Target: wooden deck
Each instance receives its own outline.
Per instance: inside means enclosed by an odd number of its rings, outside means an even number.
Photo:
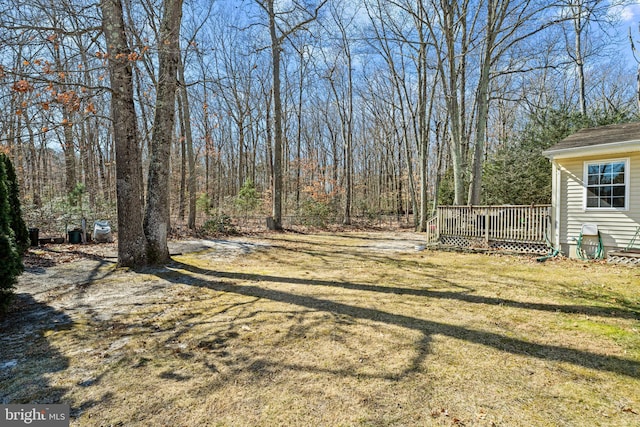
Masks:
[[[490,249],[505,250],[517,252],[543,254],[549,251],[548,240],[550,233],[550,213],[551,205],[530,205],[524,206],[504,205],[502,206],[441,206],[437,208],[437,215],[431,219],[428,225],[428,242],[464,248]]]

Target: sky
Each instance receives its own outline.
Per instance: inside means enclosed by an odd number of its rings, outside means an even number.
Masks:
[[[636,43],[636,47],[640,50],[640,33],[638,30],[640,23],[640,4],[636,3],[624,7],[620,13],[620,23],[618,26],[618,31],[621,36],[622,42],[621,50],[628,59],[629,63],[634,64],[635,63],[628,38],[629,29],[631,29],[632,36]]]
[[[637,25],[640,18],[640,4],[633,4],[624,7],[621,13],[621,18],[623,22],[627,27],[634,24]]]

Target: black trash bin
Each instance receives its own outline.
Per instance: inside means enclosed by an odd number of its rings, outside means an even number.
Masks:
[[[69,231],[68,232],[68,242],[71,244],[78,244],[82,242],[82,230],[71,230]]]
[[[39,244],[39,228],[29,228],[29,230],[30,242],[31,246],[38,246]]]

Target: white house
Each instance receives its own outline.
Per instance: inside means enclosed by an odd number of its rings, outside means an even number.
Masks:
[[[552,199],[552,243],[566,255],[574,258],[587,253],[586,244],[592,247],[590,254],[595,255],[598,246],[604,256],[614,256],[628,247],[635,238],[634,248],[640,249],[640,123],[629,123],[584,129],[566,138],[542,153],[551,160],[553,166]],[[635,255],[623,251],[633,259]]]

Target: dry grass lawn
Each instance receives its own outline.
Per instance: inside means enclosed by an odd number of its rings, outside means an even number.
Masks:
[[[419,426],[442,425],[487,426],[640,426],[640,269],[555,259],[542,264],[526,257],[424,251],[398,246],[404,235],[347,233],[337,235],[269,234],[255,240],[262,244],[234,258],[217,257],[215,249],[175,257],[169,268],[140,272],[116,271],[108,265],[98,266],[94,280],[29,296],[42,309],[25,325],[5,325],[0,352],[0,397],[6,402],[63,402],[72,405],[72,425],[113,426]]]

